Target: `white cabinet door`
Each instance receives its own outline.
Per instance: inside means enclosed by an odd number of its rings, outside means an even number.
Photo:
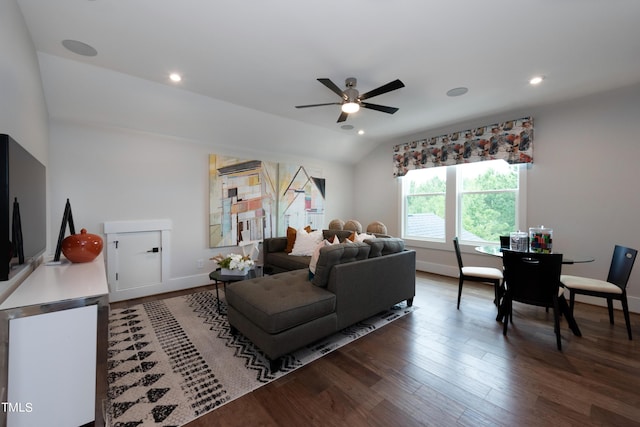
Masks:
[[[172,290],[169,281],[170,273],[169,269],[170,261],[170,232],[172,227],[171,220],[161,220],[119,221],[104,222],[104,231],[107,237],[106,251],[107,255],[107,276],[109,287],[109,298],[110,302],[142,297]]]
[[[95,415],[97,319],[97,305],[90,306],[13,319],[9,323],[8,389],[7,426],[14,427],[50,426],[59,427],[84,425],[94,420]]]
[[[115,241],[116,269],[115,286],[118,291],[161,284],[162,280],[162,258],[161,254],[162,248],[161,231],[146,231],[144,232],[136,232],[122,233],[118,234]]]

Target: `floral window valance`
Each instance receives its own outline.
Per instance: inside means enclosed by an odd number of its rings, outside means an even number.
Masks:
[[[409,170],[477,162],[481,161],[502,159],[510,163],[533,163],[533,121],[531,117],[526,117],[518,119],[425,139],[410,142],[394,146],[393,150],[394,176],[404,176]]]

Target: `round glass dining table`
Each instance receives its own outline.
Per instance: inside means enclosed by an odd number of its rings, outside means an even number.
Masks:
[[[498,245],[484,245],[475,247],[475,250],[480,253],[488,255],[502,257],[502,251],[507,248],[502,248]],[[595,258],[581,255],[573,256],[566,256],[563,253],[563,264],[569,264],[584,263],[593,262]]]

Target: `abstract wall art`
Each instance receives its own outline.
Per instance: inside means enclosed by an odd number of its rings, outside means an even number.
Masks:
[[[313,228],[322,227],[324,219],[325,183],[320,171],[309,171],[303,166],[211,154],[209,158],[209,244],[210,248],[239,245],[285,234],[287,227],[300,228],[310,224]]]

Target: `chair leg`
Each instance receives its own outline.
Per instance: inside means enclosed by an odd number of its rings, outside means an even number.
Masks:
[[[631,328],[630,319],[626,294],[622,296],[621,301],[623,309],[624,316],[627,329],[628,335],[629,340],[632,340],[632,335]]]
[[[460,276],[459,283],[458,295],[457,304],[457,309],[459,309],[460,305],[462,288],[463,286],[463,282],[464,280],[462,276]]]
[[[614,316],[613,305],[613,301],[611,298],[607,298],[607,303],[609,316],[610,324],[614,325]]]
[[[559,303],[564,311],[563,315],[564,314],[569,326],[573,333],[577,336],[582,336],[581,332],[573,315],[574,311],[575,299],[575,292],[570,288],[570,301],[568,305],[566,299],[562,294]]]
[[[503,335],[506,336],[508,327],[509,319],[510,315],[512,318],[512,302],[509,297],[504,296],[503,300],[503,304],[502,302],[503,310]]]
[[[571,289],[570,290],[570,304],[569,308],[571,313],[573,314],[575,302],[575,291]]]
[[[500,302],[497,308],[497,312],[496,321],[498,321],[503,322],[505,317],[507,316],[506,299],[503,295],[502,297],[501,295]]]
[[[506,336],[507,334],[508,325],[509,319],[509,312],[508,305],[505,309],[503,320],[503,335]]]
[[[560,312],[559,303],[557,298],[554,298],[554,305],[553,309],[554,321],[554,331],[556,335],[557,347],[559,351],[562,351],[561,337],[560,330]]]

